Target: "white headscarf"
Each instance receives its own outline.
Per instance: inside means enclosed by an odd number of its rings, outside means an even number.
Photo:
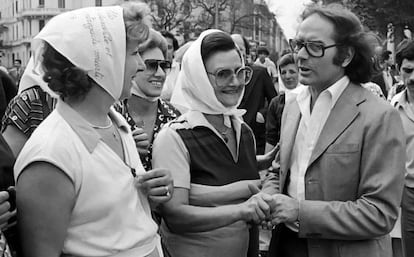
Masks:
[[[52,18],[34,39],[33,42],[35,70],[41,77],[43,72],[40,65],[43,52],[43,43],[47,42],[56,50],[77,67],[86,71],[89,77],[93,79],[96,83],[106,91],[117,101],[121,95],[123,86],[126,50],[126,35],[123,17],[123,8],[119,6],[111,6],[109,7],[92,7],[79,9],[61,14]]]
[[[211,33],[220,32],[225,33],[215,29],[211,29],[203,32],[193,44],[189,48],[184,55],[182,62],[182,67],[177,80],[177,85],[181,86],[183,96],[190,111],[191,110],[198,111],[207,114],[224,114],[224,123],[227,127],[231,127],[230,117],[240,118],[246,111],[237,108],[241,101],[243,96],[244,90],[235,106],[230,107],[226,107],[218,101],[213,88],[208,78],[201,55],[201,44],[204,38]]]

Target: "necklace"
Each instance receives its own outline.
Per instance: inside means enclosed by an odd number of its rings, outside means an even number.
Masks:
[[[111,128],[113,124],[111,119],[108,116],[108,125],[100,126],[89,123],[90,126],[95,129],[107,129]]]
[[[104,135],[103,131],[107,131],[109,130],[107,129],[114,128],[109,131],[109,132],[113,137],[115,141],[119,141],[120,138],[116,127],[113,127],[113,123],[111,119],[108,116],[108,125],[100,126],[89,123],[90,126],[95,129],[98,130],[102,131],[103,132],[98,132],[102,135]],[[106,133],[108,132],[104,132]]]
[[[227,135],[227,134],[230,130],[229,126],[228,128],[227,126],[224,131],[219,131],[219,133],[220,133],[222,137],[226,144],[227,142],[228,144],[229,139]]]

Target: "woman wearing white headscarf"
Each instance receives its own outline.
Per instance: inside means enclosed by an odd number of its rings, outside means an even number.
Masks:
[[[147,8],[145,4],[129,3],[122,6],[84,8],[58,15],[51,20],[34,39],[34,68],[41,74],[51,90],[60,96],[55,110],[36,129],[21,151],[15,165],[15,177],[17,185],[18,226],[22,237],[23,256],[115,256],[162,256],[157,228],[151,217],[149,201],[162,202],[169,200],[172,183],[169,173],[165,170],[155,170],[146,173],[140,161],[131,132],[124,118],[111,107],[114,102],[130,96],[131,82],[137,70],[145,69],[137,48],[148,37],[149,31],[146,21]]]
[[[245,110],[236,109],[242,98],[245,84],[249,82],[251,70],[245,66],[239,53],[230,35],[218,30],[209,30],[202,33],[198,39],[191,45],[183,57],[182,68],[178,80],[190,110],[162,129],[154,143],[153,158],[153,167],[166,167],[171,171],[174,181],[174,194],[171,200],[160,207],[163,220],[161,227],[161,234],[165,249],[173,257],[201,256],[206,257],[224,256],[229,257],[247,257],[249,241],[249,222],[258,222],[266,217],[268,195],[262,194],[253,195],[258,192],[257,188],[260,184],[255,153],[255,145],[253,133],[241,118]]]

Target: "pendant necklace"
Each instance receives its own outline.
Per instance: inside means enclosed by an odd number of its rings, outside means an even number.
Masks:
[[[227,135],[227,134],[230,129],[231,128],[225,127],[227,128],[223,131],[219,131],[219,133],[220,133],[222,137],[226,144],[227,142],[228,144],[229,139]]]
[[[105,130],[109,129],[113,127],[113,123],[111,119],[108,116],[108,125],[100,126],[89,123],[92,128],[99,130]],[[118,141],[117,130],[116,128],[112,130],[111,133],[115,140]]]
[[[107,129],[111,128],[113,124],[111,119],[109,117],[108,120],[109,120],[108,125],[100,126],[89,123],[92,127],[92,128],[97,129]]]

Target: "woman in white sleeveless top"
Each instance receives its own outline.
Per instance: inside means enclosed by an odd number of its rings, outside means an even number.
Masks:
[[[145,172],[140,161],[128,124],[111,106],[115,101],[128,97],[131,90],[131,81],[137,71],[146,68],[137,50],[154,32],[148,28],[146,19],[147,9],[146,4],[128,3],[121,6],[84,8],[62,14],[54,17],[36,37],[33,43],[34,49],[35,71],[42,74],[50,89],[59,95],[57,107],[39,126],[22,149],[15,166],[15,178],[17,182],[18,220],[24,256],[132,256],[162,256],[157,228],[150,215],[150,201],[157,203],[171,199],[172,181],[169,172],[161,169]]]

